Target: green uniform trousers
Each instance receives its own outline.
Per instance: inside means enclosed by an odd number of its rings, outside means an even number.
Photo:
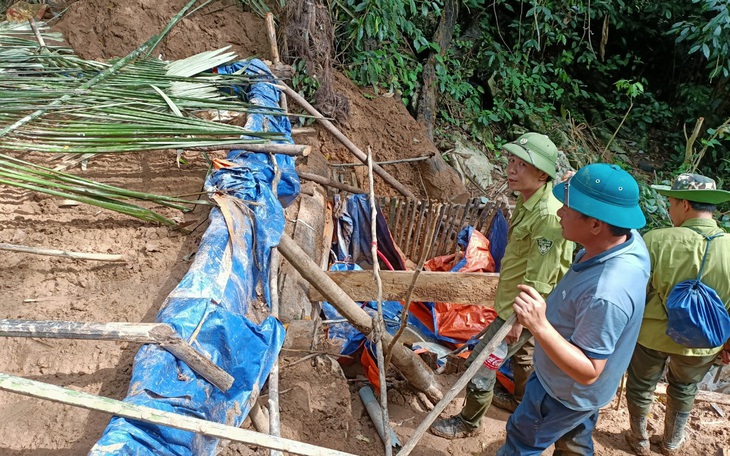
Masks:
[[[461,418],[468,424],[475,427],[479,426],[481,419],[491,404],[496,380],[496,371],[481,366],[467,386],[466,403],[461,412]],[[527,329],[523,329],[519,339],[512,344],[508,344],[508,353],[505,360],[510,357],[514,374],[515,392],[515,398],[521,402],[527,380],[534,370],[533,365],[534,341],[532,335]],[[498,317],[488,326],[483,337],[474,349],[465,363],[467,368],[491,340],[492,338],[504,324],[504,320]]]
[[[697,385],[708,372],[718,355],[702,356],[687,356],[656,351],[637,344],[628,369],[628,376],[626,388],[626,395],[630,414],[634,416],[647,416],[653,400],[653,392],[664,371],[666,365],[668,365],[667,378],[667,407],[679,412],[691,412],[698,389]]]

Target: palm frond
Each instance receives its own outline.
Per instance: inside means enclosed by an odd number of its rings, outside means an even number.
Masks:
[[[205,52],[179,61],[171,62],[140,58],[143,48],[133,57],[105,63],[82,60],[65,50],[39,52],[38,44],[31,39],[30,27],[23,25],[4,26],[0,26],[0,46],[13,42],[0,66],[0,135],[3,139],[0,149],[11,151],[29,151],[77,153],[111,153],[251,143],[285,139],[280,134],[247,130],[243,127],[213,122],[195,117],[198,112],[221,109],[238,112],[260,112],[283,115],[282,110],[266,109],[246,103],[228,90],[232,85],[244,85],[261,79],[243,74],[218,75],[212,69],[236,60],[237,56],[226,48]]]
[[[203,113],[222,110],[243,113],[286,115],[282,110],[262,107],[246,103],[237,96],[233,86],[244,86],[260,80],[263,76],[251,76],[241,72],[234,74],[216,74],[215,68],[238,60],[228,47],[203,53],[176,62],[166,62],[148,57],[162,38],[190,9],[197,0],[190,0],[162,31],[124,58],[103,62],[82,59],[64,46],[51,44],[60,42],[61,35],[50,33],[46,24],[38,23],[39,41],[27,23],[0,22],[0,151],[90,154],[211,147],[285,140],[281,133],[250,131],[243,127],[204,120]],[[175,226],[175,221],[130,201],[144,201],[187,212],[191,205],[210,202],[142,193],[104,184],[27,162],[5,154],[0,154],[0,183],[70,199],[127,214],[145,220]]]

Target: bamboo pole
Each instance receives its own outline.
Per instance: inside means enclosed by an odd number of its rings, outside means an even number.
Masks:
[[[82,322],[17,320],[4,319],[0,321],[0,337],[21,337],[118,341],[149,344],[157,344],[185,363],[195,372],[225,393],[230,388],[234,381],[233,377],[197,351],[189,344],[177,335],[171,326],[161,323],[132,323],[120,322],[104,323]]]
[[[240,144],[232,144],[208,146],[194,147],[187,148],[187,150],[204,151],[229,150],[240,150],[258,153],[268,153],[295,156],[308,156],[311,151],[311,146],[306,145],[284,144],[262,143],[253,143],[249,144],[244,143]]]
[[[270,47],[274,67],[278,67],[281,63],[278,47],[273,13],[269,12],[266,15],[265,20],[267,31],[267,35]],[[288,110],[288,105],[286,95],[280,92],[280,106],[286,113]]]
[[[273,437],[260,433],[218,423],[112,399],[36,381],[0,373],[0,390],[7,391],[38,398],[103,412],[130,419],[161,425],[214,437],[235,441],[257,446],[276,449],[299,455],[310,456],[356,456],[351,454],[288,439]]]
[[[355,194],[362,194],[366,192],[360,188],[337,182],[331,179],[315,174],[303,172],[298,172],[298,174],[301,178],[327,186],[332,187],[349,192]]]
[[[12,244],[4,243],[0,243],[0,250],[19,252],[50,256],[57,256],[76,259],[100,261],[121,262],[126,261],[123,255],[119,254],[84,253],[71,251],[50,249],[35,247]]]
[[[484,348],[472,362],[470,366],[438,403],[419,426],[409,440],[403,447],[397,456],[406,456],[410,454],[422,436],[434,421],[445,408],[463,389],[490,355],[502,341],[512,328],[516,321],[516,315],[514,312],[505,322]]]
[[[345,147],[363,163],[367,163],[367,155],[353,143],[336,127],[302,97],[292,89],[284,84],[277,85],[277,87],[298,103],[302,107],[308,112],[342,143]],[[407,198],[415,198],[415,195],[380,166],[376,165],[373,168],[375,173],[379,175],[382,179],[398,191]]]
[[[359,331],[367,337],[372,338],[373,327],[371,317],[362,309],[338,286],[327,275],[296,243],[293,239],[283,233],[279,245],[279,251],[300,274],[306,280],[319,291],[326,300],[331,304]],[[441,399],[442,394],[432,372],[418,356],[401,344],[397,344],[392,351],[393,364],[397,367],[406,379],[418,390],[422,391],[431,399],[437,401]],[[391,334],[385,333],[382,338],[387,345],[393,340]]]

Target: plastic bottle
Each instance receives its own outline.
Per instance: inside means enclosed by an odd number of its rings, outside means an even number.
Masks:
[[[483,363],[486,368],[493,370],[498,370],[508,352],[508,347],[504,339],[495,349]]]

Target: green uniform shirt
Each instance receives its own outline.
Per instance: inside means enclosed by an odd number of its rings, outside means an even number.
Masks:
[[[708,236],[723,232],[714,220],[696,218],[688,220],[679,227],[656,229],[647,233],[644,237],[650,256],[652,268],[650,280],[648,286],[646,307],[638,342],[644,347],[663,352],[688,356],[708,356],[718,353],[722,347],[707,349],[691,349],[676,343],[666,334],[667,326],[666,300],[673,287],[679,282],[697,278],[707,241],[696,232],[685,227],[691,227]],[[730,234],[711,240],[711,243],[701,281],[716,291],[726,308],[730,308]]]
[[[513,312],[514,299],[519,293],[518,284],[530,285],[545,297],[549,294],[568,269],[572,261],[574,242],[563,239],[557,211],[563,206],[552,194],[553,183],[547,183],[526,201],[520,195],[510,221],[507,246],[501,264],[500,278],[495,297],[495,309],[501,319],[507,319]]]

